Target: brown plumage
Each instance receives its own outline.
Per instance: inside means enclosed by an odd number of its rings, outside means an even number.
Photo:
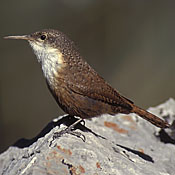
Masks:
[[[59,105],[65,112],[73,116],[78,116],[83,119],[100,116],[102,114],[109,114],[113,115],[119,113],[129,114],[130,113],[135,113],[147,120],[153,124],[158,127],[163,128],[169,127],[168,123],[154,115],[138,107],[130,100],[124,97],[118,93],[116,89],[112,88],[81,56],[74,45],[74,43],[70,40],[63,33],[56,30],[47,29],[34,33],[30,35],[5,37],[7,38],[16,39],[23,39],[28,40],[34,51],[41,66],[48,85],[48,87]]]

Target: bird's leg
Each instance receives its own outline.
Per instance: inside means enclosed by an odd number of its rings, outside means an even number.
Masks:
[[[83,119],[80,119],[78,120],[66,128],[65,130],[70,131],[79,123],[81,123],[83,121],[85,123]]]
[[[82,119],[80,119],[76,121],[65,129],[59,132],[55,132],[53,136],[53,140],[61,136],[62,135],[68,133],[66,134],[71,134],[80,138],[84,141],[85,141],[85,136],[82,134],[78,132],[73,131],[73,129],[76,129],[74,127],[79,123],[85,120]]]

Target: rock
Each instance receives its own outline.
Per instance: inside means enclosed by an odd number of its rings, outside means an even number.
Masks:
[[[175,122],[175,102],[173,99],[169,99],[168,101],[154,108],[149,108],[149,111],[165,119],[170,123],[173,123],[171,129],[162,130],[156,127],[144,120],[134,114],[126,115],[119,114],[115,116],[105,115],[85,121],[85,125],[82,123],[77,125],[73,133],[63,133],[64,129],[73,122],[78,120],[67,115],[59,117],[48,124],[41,132],[41,133],[31,140],[23,139],[18,141],[6,151],[0,155],[0,174],[5,175],[42,175],[93,175],[163,175],[175,175],[175,169]]]

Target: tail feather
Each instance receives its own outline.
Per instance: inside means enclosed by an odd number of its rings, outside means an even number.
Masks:
[[[146,111],[145,110],[138,107],[134,105],[133,106],[132,112],[137,114],[141,117],[150,122],[154,125],[161,128],[168,128],[170,126],[167,122],[152,114]]]

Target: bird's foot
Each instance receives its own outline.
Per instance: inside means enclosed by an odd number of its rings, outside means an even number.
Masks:
[[[82,139],[85,143],[85,141],[86,139],[84,135],[79,132],[76,132],[72,130],[69,130],[69,127],[65,128],[67,129],[62,130],[59,132],[55,132],[53,136],[53,140],[54,140],[60,137],[65,134],[70,134]]]
[[[74,130],[76,125],[81,122],[82,122],[82,120],[84,125],[85,123],[83,119],[80,119],[78,120],[69,126],[65,129],[60,131],[61,132],[55,132],[53,136],[53,140],[54,140],[60,137],[65,134],[70,134],[82,139],[85,143],[85,141],[86,139],[84,135],[79,132],[75,132]]]

